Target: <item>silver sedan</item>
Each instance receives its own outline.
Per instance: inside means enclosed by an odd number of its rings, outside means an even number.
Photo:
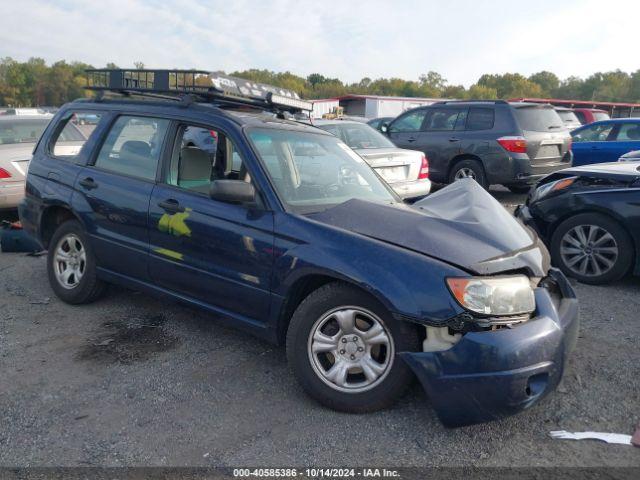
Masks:
[[[428,161],[423,152],[399,148],[383,135],[369,125],[358,122],[345,120],[315,120],[313,125],[331,133],[342,140],[357,153],[389,184],[402,199],[410,199],[422,197],[430,193],[431,186],[428,170]]]
[[[0,116],[0,209],[15,209],[24,196],[25,178],[34,147],[41,135],[52,118],[51,114],[21,115],[10,115],[6,114]],[[81,132],[73,125],[69,124],[61,136],[62,143],[74,143],[83,142],[85,138]]]

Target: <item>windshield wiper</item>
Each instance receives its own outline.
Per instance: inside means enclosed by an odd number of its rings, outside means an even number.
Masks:
[[[551,129],[562,128],[562,126],[551,125],[553,126],[549,126],[548,129]]]

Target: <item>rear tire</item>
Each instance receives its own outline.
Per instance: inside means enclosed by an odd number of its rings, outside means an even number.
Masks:
[[[288,329],[286,343],[288,360],[295,376],[306,392],[320,403],[334,410],[353,413],[371,412],[389,406],[401,396],[413,379],[411,369],[395,354],[405,351],[417,351],[420,345],[418,333],[414,325],[398,321],[376,300],[366,293],[346,283],[335,282],[326,285],[311,293],[298,307],[294,313]]]
[[[612,282],[620,279],[630,270],[634,257],[634,248],[631,238],[621,225],[613,219],[605,215],[593,213],[583,213],[571,217],[560,224],[553,233],[551,241],[551,254],[553,262],[567,275],[575,278],[581,282],[589,284],[600,284]]]
[[[479,161],[471,159],[465,159],[455,163],[450,172],[449,177],[449,183],[453,183],[457,180],[464,178],[473,178],[481,186],[485,189],[489,189],[489,186],[483,165]]]
[[[81,304],[93,302],[102,294],[106,285],[97,277],[95,256],[88,238],[81,224],[76,220],[69,220],[58,226],[50,241],[47,260],[48,277],[52,288],[57,296],[66,303],[75,304]]]

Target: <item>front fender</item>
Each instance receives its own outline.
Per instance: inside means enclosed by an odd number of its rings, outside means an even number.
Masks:
[[[440,325],[463,311],[448,291],[444,279],[449,276],[468,276],[466,272],[427,256],[341,229],[292,215],[285,214],[276,216],[275,259],[273,290],[278,296],[286,298],[294,284],[306,276],[323,275],[352,283],[370,293],[382,303],[391,313],[427,324]]]

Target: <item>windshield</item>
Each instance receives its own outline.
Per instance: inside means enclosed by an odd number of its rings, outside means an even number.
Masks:
[[[610,118],[609,114],[605,112],[601,112],[595,111],[593,114],[595,121],[607,120],[611,119]]]
[[[341,139],[350,147],[356,149],[395,148],[395,145],[383,135],[369,125],[365,124],[351,123],[344,123],[340,124],[334,124],[318,125],[318,127],[333,134]]]
[[[553,107],[542,107],[532,106],[530,107],[521,107],[515,109],[517,119],[521,128],[526,131],[547,132],[547,131],[560,129],[565,126]]]
[[[48,124],[50,119],[46,118],[41,120],[20,120],[18,119],[9,121],[5,120],[0,122],[0,144],[36,143]]]
[[[332,136],[297,131],[255,128],[248,130],[248,136],[263,163],[282,202],[290,209],[299,213],[311,213],[321,211],[355,198],[373,202],[392,203],[398,200],[391,191],[366,163],[363,159],[337,138]]]

